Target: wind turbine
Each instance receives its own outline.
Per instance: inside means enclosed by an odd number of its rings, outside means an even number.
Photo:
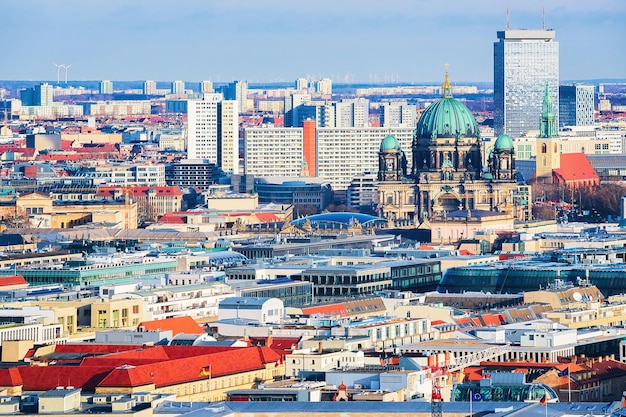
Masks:
[[[53,64],[57,69],[57,86],[60,82],[60,69],[66,67],[62,64],[56,64],[54,61]]]
[[[68,69],[73,65],[69,64],[71,65],[66,65],[64,66],[65,72],[65,83],[67,86],[68,76]]]

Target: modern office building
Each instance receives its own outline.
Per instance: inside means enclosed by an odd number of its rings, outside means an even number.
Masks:
[[[238,139],[238,106],[237,101],[223,100],[222,94],[206,93],[201,100],[189,100],[188,105],[188,159],[204,159],[216,164],[224,170],[233,173],[237,173],[239,164]]]
[[[559,127],[570,126],[593,126],[594,122],[594,91],[595,87],[592,85],[575,84],[571,85],[563,85],[559,86]]]
[[[259,178],[255,180],[255,190],[258,194],[260,204],[274,203],[279,204],[291,204],[302,207],[313,207],[319,212],[325,209],[332,201],[332,191],[329,183],[309,178],[305,181],[293,181],[278,179],[266,178]]]
[[[542,100],[546,84],[549,88],[550,95],[555,98],[555,109],[559,108],[558,96],[559,80],[559,46],[555,39],[555,30],[506,30],[497,32],[498,41],[494,43],[494,125],[496,137],[505,132],[514,138],[523,135],[528,131],[537,129],[541,114]]]
[[[170,186],[191,187],[197,187],[204,191],[208,189],[210,185],[214,184],[214,177],[216,169],[216,165],[206,160],[192,160],[186,159],[170,164],[165,167],[165,178],[166,184]]]
[[[99,94],[112,94],[113,92],[113,85],[112,81],[108,80],[101,80],[99,84]]]
[[[416,117],[417,111],[416,105],[410,105],[405,102],[390,102],[386,103],[382,103],[380,107],[380,127],[411,127],[416,125],[417,119]]]
[[[244,128],[245,174],[260,177],[299,177],[303,167],[303,128],[264,127]]]
[[[156,95],[157,93],[157,86],[155,81],[153,80],[145,80],[143,84],[143,94],[146,95]]]
[[[171,82],[171,94],[180,95],[186,94],[185,93],[185,85],[184,81],[178,80],[176,80]]]

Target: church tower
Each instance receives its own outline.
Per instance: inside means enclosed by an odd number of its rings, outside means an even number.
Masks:
[[[401,147],[399,142],[396,137],[392,135],[388,135],[381,142],[378,155],[379,163],[377,191],[378,191],[378,201],[379,215],[391,221],[401,224],[407,224],[413,220],[415,207],[414,198],[415,191],[413,181],[406,178],[407,172],[407,162],[405,154]]]
[[[546,86],[545,95],[543,100],[540,129],[540,134],[536,142],[536,168],[535,172],[536,182],[541,183],[552,183],[552,170],[560,168],[560,163],[561,143],[558,135],[553,101],[549,93],[548,83]]]

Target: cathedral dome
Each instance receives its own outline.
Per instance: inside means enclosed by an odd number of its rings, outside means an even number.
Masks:
[[[438,100],[429,106],[422,114],[417,124],[416,134],[418,138],[429,138],[448,137],[452,138],[459,137],[479,137],[479,130],[475,119],[471,111],[462,103],[452,97],[450,85],[447,72],[443,86],[443,96]]]
[[[399,142],[395,136],[390,134],[390,135],[386,136],[381,142],[380,146],[380,150],[381,152],[385,151],[398,150],[402,149]]]
[[[499,150],[510,150],[514,148],[513,142],[511,138],[511,137],[504,133],[498,137],[494,145],[494,149]]]

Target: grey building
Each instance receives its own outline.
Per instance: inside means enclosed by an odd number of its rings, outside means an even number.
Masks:
[[[574,84],[572,85],[561,85],[559,88],[559,127],[570,126],[593,126],[594,122],[594,91],[595,87],[591,85]]]
[[[550,96],[555,98],[555,108],[559,108],[558,98],[559,78],[559,46],[555,39],[555,30],[506,30],[497,32],[498,41],[494,43],[494,127],[496,136],[501,135],[506,128],[506,133],[513,137],[523,136],[527,132],[531,130],[538,130],[542,111],[542,101],[547,83],[549,90]]]
[[[210,161],[199,159],[186,159],[165,166],[165,181],[168,186],[197,187],[204,191],[208,189],[210,185],[215,183],[216,168],[215,164],[208,162]]]

